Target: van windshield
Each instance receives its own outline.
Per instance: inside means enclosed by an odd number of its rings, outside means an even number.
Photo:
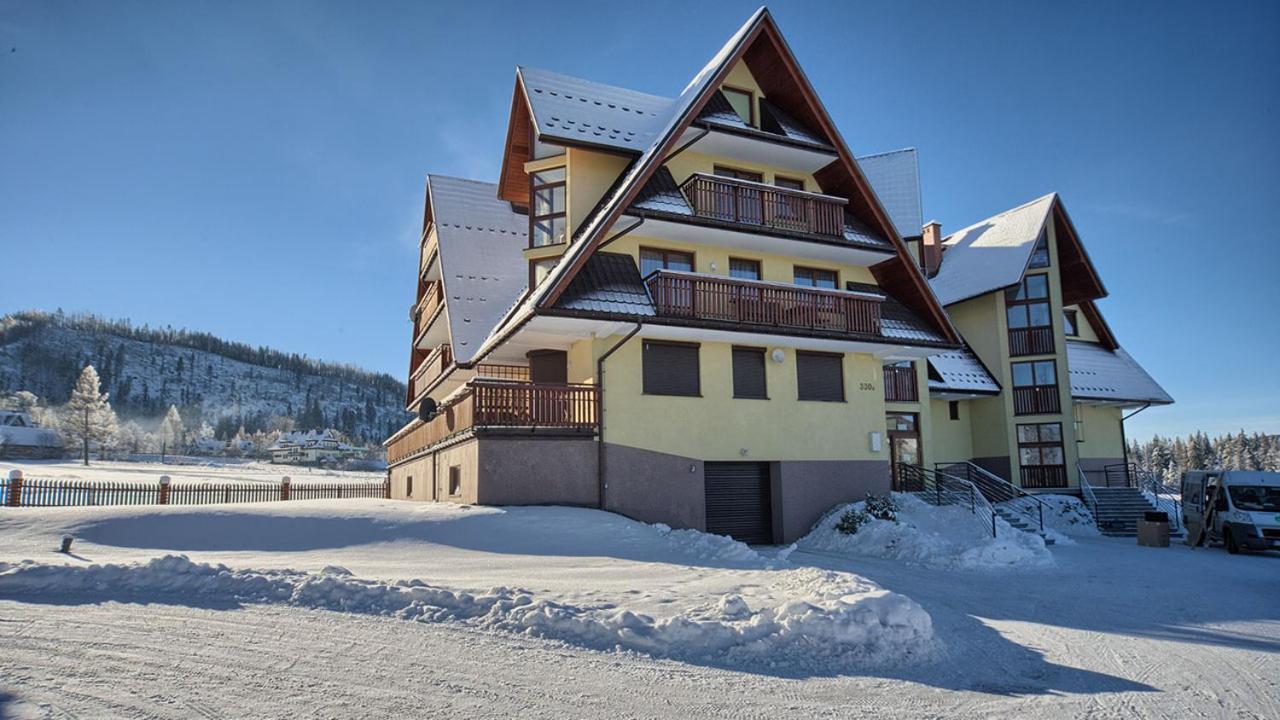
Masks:
[[[1229,485],[1228,489],[1233,506],[1239,511],[1266,512],[1280,512],[1280,487],[1237,485]]]

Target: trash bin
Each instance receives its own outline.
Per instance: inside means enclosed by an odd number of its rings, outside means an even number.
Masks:
[[[1137,541],[1139,546],[1158,547],[1169,547],[1169,519],[1167,512],[1147,511],[1142,519],[1137,522]]]

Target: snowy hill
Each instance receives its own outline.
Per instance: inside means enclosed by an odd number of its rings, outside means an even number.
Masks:
[[[95,317],[26,311],[0,317],[0,392],[30,390],[52,405],[65,402],[82,366],[93,363],[102,378],[102,386],[120,417],[159,418],[171,404],[178,406],[188,427],[203,422],[233,432],[241,423],[252,432],[274,417],[293,418],[301,428],[336,427],[356,441],[381,440],[403,425],[408,417],[403,410],[404,384],[385,374],[374,374],[352,366],[320,362],[296,355],[227,341],[205,333],[131,326],[128,321],[110,321]]]

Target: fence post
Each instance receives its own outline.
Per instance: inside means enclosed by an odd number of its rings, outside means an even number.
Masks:
[[[169,504],[170,492],[170,486],[171,478],[167,475],[162,475],[160,478],[160,487],[158,497],[158,504],[163,505]]]
[[[383,486],[383,499],[391,499],[391,483],[389,471],[388,476],[384,481]]]
[[[284,476],[281,481],[280,490],[280,500],[285,501],[290,500],[290,492],[291,480],[289,476]]]
[[[7,505],[11,507],[17,507],[21,506],[23,482],[24,480],[23,472],[19,469],[12,469],[8,475],[8,488]]]

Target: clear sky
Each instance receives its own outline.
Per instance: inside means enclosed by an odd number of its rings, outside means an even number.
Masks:
[[[516,64],[537,66],[663,95],[675,95],[755,8],[756,2],[517,3],[453,2],[0,2],[0,269],[0,311],[60,308],[209,331],[233,339],[406,375],[416,248],[427,171],[494,181],[500,160]],[[1100,306],[1122,343],[1179,401],[1130,420],[1130,436],[1239,429],[1280,432],[1280,222],[1275,218],[1280,191],[1280,2],[1037,3],[775,2],[770,7],[811,80],[857,155],[914,145],[921,153],[926,215],[953,230],[1051,191],[1059,191],[1111,294]]]

